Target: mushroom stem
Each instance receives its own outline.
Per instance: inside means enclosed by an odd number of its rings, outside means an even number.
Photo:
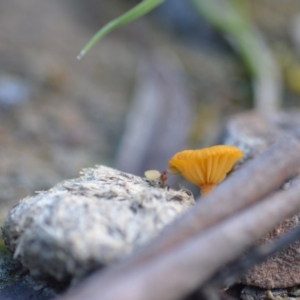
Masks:
[[[216,184],[203,184],[205,185],[201,185],[200,188],[200,192],[202,196],[207,194],[215,188]]]

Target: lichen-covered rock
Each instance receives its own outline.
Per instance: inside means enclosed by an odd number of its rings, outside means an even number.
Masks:
[[[3,225],[3,237],[8,248],[20,262],[34,274],[50,275],[58,280],[64,280],[72,278],[78,278],[91,271],[126,255],[135,248],[157,234],[161,229],[189,207],[194,204],[194,199],[191,194],[184,191],[177,191],[155,187],[148,181],[139,177],[102,166],[96,168],[84,170],[83,176],[77,179],[65,181],[46,192],[40,192],[37,196],[23,199],[11,210]]]

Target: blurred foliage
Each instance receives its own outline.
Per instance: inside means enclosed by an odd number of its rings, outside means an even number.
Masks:
[[[249,72],[253,76],[254,102],[254,106],[263,113],[270,112],[278,110],[280,106],[282,89],[281,77],[277,65],[269,48],[263,37],[253,23],[249,15],[249,1],[245,0],[190,0],[202,16],[203,16],[215,27],[228,36],[231,43],[241,57]],[[78,59],[85,55],[88,50],[98,41],[109,32],[117,27],[132,21],[144,15],[165,1],[163,0],[144,0],[118,18],[111,21],[96,33],[79,54]],[[291,77],[298,79],[298,75],[294,72]],[[293,88],[296,83],[292,83]]]

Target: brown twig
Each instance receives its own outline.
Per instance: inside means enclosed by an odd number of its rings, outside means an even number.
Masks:
[[[115,278],[108,283],[104,277],[98,281],[97,289],[84,290],[80,292],[82,298],[73,297],[69,299],[81,299],[85,298],[92,299],[125,299],[136,300],[141,299],[145,300],[160,299],[179,299],[202,284],[215,272],[223,265],[238,256],[258,238],[272,229],[283,219],[291,216],[296,212],[300,212],[300,203],[299,199],[300,189],[300,182],[292,188],[267,198],[258,204],[228,220],[227,220],[208,230],[205,234],[197,236],[177,247],[171,252],[159,256],[143,265],[138,268],[134,268],[121,276]]]
[[[143,262],[148,258],[164,251],[167,251],[177,244],[182,242],[195,234],[198,234],[211,226],[255,202],[262,198],[282,185],[284,181],[296,175],[298,171],[299,166],[298,162],[300,154],[300,144],[295,140],[291,138],[285,138],[271,148],[259,157],[248,164],[247,167],[243,168],[231,176],[212,193],[205,197],[190,211],[170,226],[165,229],[159,237],[152,243],[151,248],[145,247],[141,250],[140,261]]]
[[[285,180],[297,174],[300,162],[300,147],[298,142],[291,138],[285,138],[232,176],[181,218],[170,226],[158,237],[126,260],[106,270],[102,273],[97,273],[78,288],[61,299],[132,299],[177,299],[195,288],[206,280],[223,265],[233,259],[238,255],[256,239],[273,228],[278,222],[300,210],[299,199],[300,185],[293,187],[286,191],[280,192],[266,199],[247,210],[241,211],[247,207],[281,186]]]

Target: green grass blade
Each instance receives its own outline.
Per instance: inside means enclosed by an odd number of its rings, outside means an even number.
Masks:
[[[160,4],[166,0],[144,0],[125,13],[119,17],[111,21],[98,31],[87,44],[86,44],[77,57],[80,60],[98,41],[111,31],[116,28],[122,25],[132,21],[144,15],[153,9]]]

